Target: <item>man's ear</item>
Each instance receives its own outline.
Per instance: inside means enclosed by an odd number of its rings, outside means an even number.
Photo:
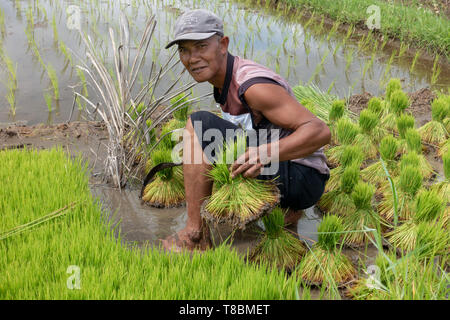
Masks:
[[[227,36],[223,36],[219,41],[220,49],[222,54],[227,54],[228,50],[229,42],[229,37]]]

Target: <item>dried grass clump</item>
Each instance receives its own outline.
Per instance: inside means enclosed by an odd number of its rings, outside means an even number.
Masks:
[[[232,179],[229,162],[234,162],[246,149],[246,137],[242,135],[237,137],[236,141],[226,142],[223,149],[216,154],[218,159],[211,170],[208,175],[214,182],[215,190],[209,199],[205,200],[202,206],[202,216],[209,221],[216,223],[227,223],[235,228],[244,229],[248,223],[257,219],[269,212],[278,204],[280,196],[279,190],[272,181],[265,181],[249,178],[245,178],[240,175]]]
[[[340,250],[337,246],[337,243],[340,238],[343,231],[342,219],[334,215],[330,215],[323,218],[318,228],[318,241],[310,251],[303,258],[299,266],[298,273],[301,279],[306,283],[314,285],[320,285],[323,283],[331,283],[335,282],[339,287],[353,279],[356,275],[356,271],[351,262]]]
[[[279,269],[285,269],[290,272],[300,261],[306,252],[306,249],[302,242],[287,230],[284,227],[284,218],[285,214],[281,208],[275,208],[272,212],[262,218],[265,228],[265,232],[255,248],[254,248],[249,256],[249,260],[253,262],[265,264],[271,266],[275,266]]]

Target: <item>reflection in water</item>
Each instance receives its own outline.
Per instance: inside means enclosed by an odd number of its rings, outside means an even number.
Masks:
[[[266,65],[286,78],[292,86],[312,81],[324,91],[330,88],[330,92],[344,98],[351,92],[360,93],[367,91],[375,95],[383,94],[386,81],[389,77],[397,77],[404,80],[404,88],[408,91],[413,91],[430,85],[432,74],[432,62],[418,60],[412,73],[410,69],[414,57],[403,54],[399,57],[399,49],[369,41],[358,41],[321,23],[311,22],[306,18],[280,16],[246,8],[232,1],[178,0],[156,0],[123,2],[111,1],[84,1],[77,4],[80,8],[80,25],[92,38],[101,59],[113,62],[108,29],[113,28],[115,35],[119,34],[118,25],[120,11],[125,12],[130,20],[131,47],[136,47],[148,16],[155,14],[158,22],[143,70],[149,72],[152,59],[160,64],[164,63],[172,51],[162,49],[169,39],[170,31],[176,18],[181,12],[193,8],[204,8],[216,12],[225,22],[225,33],[230,36],[230,52]],[[71,19],[66,11],[73,1],[1,1],[0,8],[5,12],[6,34],[2,42],[4,51],[18,64],[17,114],[14,120],[10,115],[6,99],[0,99],[0,122],[27,120],[31,124],[48,121],[48,112],[43,92],[52,88],[44,66],[51,63],[57,71],[61,97],[59,102],[62,108],[50,118],[55,122],[66,121],[71,111],[73,99],[73,90],[81,91],[81,81],[76,72],[76,65],[85,61],[85,51],[78,31],[69,28]],[[450,70],[443,68],[433,88],[445,88],[450,87]],[[206,83],[197,86],[194,90],[195,96],[211,92],[211,86]],[[34,43],[29,41],[25,33],[29,23],[32,13],[34,26],[32,32]],[[196,107],[204,109],[213,108],[215,104],[212,98]],[[165,84],[169,84],[181,69],[180,65],[177,71],[168,75]],[[6,86],[0,86],[0,98],[6,95]],[[73,117],[79,119],[83,113],[77,109]],[[62,42],[68,49],[69,55],[65,54],[61,47]],[[143,74],[138,80],[142,85],[147,75]],[[185,83],[191,80],[187,74],[182,78]],[[6,73],[1,72],[0,80],[5,81]],[[40,63],[36,53],[36,47],[44,65]],[[90,97],[95,100],[94,91],[90,89]],[[166,87],[163,82],[160,91]],[[392,56],[392,64],[387,63]]]

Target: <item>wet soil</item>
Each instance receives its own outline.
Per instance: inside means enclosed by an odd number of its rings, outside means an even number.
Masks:
[[[411,103],[410,107],[405,110],[412,114],[416,119],[416,126],[419,127],[423,125],[431,120],[431,105],[432,101],[436,98],[436,94],[435,94],[428,88],[424,88],[408,94]],[[367,107],[368,101],[374,96],[367,92],[362,93],[364,94],[359,94],[353,95],[349,98],[348,105],[349,110],[359,115],[360,112]]]

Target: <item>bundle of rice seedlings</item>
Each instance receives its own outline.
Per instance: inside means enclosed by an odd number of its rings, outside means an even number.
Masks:
[[[422,151],[422,144],[420,135],[418,131],[414,128],[406,129],[405,137],[408,153],[416,153],[418,157],[419,161],[419,167],[422,174],[425,178],[429,178],[433,175],[434,171],[431,165],[423,154]]]
[[[402,89],[400,79],[396,78],[392,78],[388,83],[386,88],[385,97],[386,101],[390,101],[392,93],[395,91],[400,90]]]
[[[450,202],[450,150],[449,150],[442,156],[444,173],[445,180],[441,181],[437,183],[432,186],[433,190],[436,190],[443,198],[447,203]]]
[[[326,152],[327,159],[330,164],[335,165],[339,165],[339,160],[345,146],[353,144],[356,137],[359,132],[359,127],[348,119],[342,118],[337,122],[336,129],[337,140],[340,145],[329,149]]]
[[[285,269],[289,271],[293,270],[295,266],[299,263],[302,257],[306,253],[306,249],[302,242],[286,229],[284,229],[284,218],[285,214],[282,209],[277,207],[270,213],[262,218],[263,223],[265,227],[265,231],[261,239],[253,250],[249,256],[250,261],[258,263],[266,264],[270,266],[275,266],[279,269]]]
[[[360,172],[360,165],[357,163],[352,163],[351,165],[345,168],[340,178],[340,188],[336,189],[324,194],[321,198],[318,203],[318,207],[323,211],[329,211],[339,215],[345,216],[349,211],[354,211],[355,208],[351,196],[353,189],[359,180]]]
[[[421,222],[417,227],[417,234],[414,252],[415,255],[420,258],[432,258],[436,256],[442,255],[446,255],[449,253],[450,241],[450,233],[440,224],[425,222]]]
[[[214,192],[209,198],[204,201],[201,211],[203,218],[214,223],[227,223],[233,227],[239,229],[245,229],[247,224],[263,216],[274,208],[278,204],[280,196],[279,190],[272,181],[264,181],[251,178],[245,178],[240,174],[232,180],[230,166],[246,149],[246,138],[242,135],[238,135],[235,142],[231,141],[226,141],[223,149],[216,153],[217,160],[208,175],[214,182]]]
[[[345,112],[345,100],[336,100],[332,103],[331,107],[328,120],[328,127],[330,128],[331,134],[331,140],[333,144],[336,144],[337,142],[336,124],[338,120],[342,118]]]
[[[379,117],[381,117],[385,111],[384,104],[382,100],[376,97],[374,97],[370,99],[368,103],[367,109],[374,113]]]
[[[416,246],[416,241],[419,229],[422,230],[429,228],[432,233],[434,228],[429,226],[434,224],[444,211],[445,204],[441,197],[434,191],[424,191],[419,194],[414,203],[414,210],[412,218],[385,235],[395,247],[405,252],[408,252],[414,250]],[[428,225],[426,227],[422,226],[422,224]]]
[[[404,111],[410,104],[410,102],[408,96],[400,89],[391,93],[389,100],[389,104],[390,110],[398,116],[400,116]]]
[[[409,105],[409,100],[407,96],[401,89],[396,89],[398,90],[391,91],[388,98],[386,98],[388,102],[388,108],[389,112],[385,113],[381,121],[382,126],[388,130],[396,131],[396,117],[400,116]]]
[[[441,97],[433,101],[431,106],[432,110],[432,120],[428,122],[420,128],[419,127],[419,132],[423,140],[424,141],[435,145],[439,145],[443,143],[447,140],[449,136],[449,132],[447,130],[443,121],[447,116],[447,103],[444,98]]]
[[[413,213],[413,206],[415,197],[422,186],[423,177],[419,169],[414,166],[408,165],[408,166],[401,168],[400,176],[398,178],[394,179],[396,188],[398,208],[398,218],[402,220],[410,219]],[[394,217],[394,202],[396,200],[391,189],[387,188],[383,199],[378,206],[378,211],[380,215],[388,221],[392,221]]]
[[[325,188],[325,192],[329,192],[338,188],[340,184],[340,179],[342,174],[345,169],[353,164],[358,164],[360,167],[364,159],[364,155],[362,150],[360,146],[356,145],[346,145],[340,157],[340,161],[341,165],[340,166],[330,170],[330,178],[327,183]]]
[[[381,130],[377,127],[379,123],[379,119],[376,114],[369,110],[366,109],[361,111],[360,115],[359,120],[360,133],[355,137],[354,143],[361,146],[362,150],[365,154],[365,158],[368,159],[375,158],[378,152],[377,145],[383,134]]]
[[[149,205],[160,208],[175,207],[183,205],[185,198],[184,180],[183,177],[182,168],[178,166],[164,169],[156,173],[154,180],[147,184],[142,195],[142,200]],[[152,152],[151,159],[152,164],[156,166],[162,163],[172,163],[171,149],[165,149],[159,148]]]
[[[374,187],[364,182],[360,182],[355,186],[351,195],[355,208],[355,210],[348,213],[344,221],[344,230],[350,232],[345,235],[343,242],[344,244],[351,247],[360,247],[366,245],[370,239],[374,239],[373,232],[363,232],[364,228],[376,229],[378,224],[379,217],[372,207],[372,201],[375,191]]]
[[[383,160],[390,175],[396,175],[397,168],[397,164],[395,160],[398,148],[398,140],[391,135],[387,135],[380,141],[379,150],[381,159]],[[369,182],[378,186],[387,181],[387,177],[382,164],[380,160],[363,169],[361,172],[362,177],[364,181]]]
[[[415,118],[412,116],[407,114],[403,114],[396,118],[396,130],[399,134],[400,138],[399,153],[402,154],[406,152],[407,150],[407,146],[406,139],[405,135],[407,130],[410,129],[414,128],[415,122]]]
[[[341,286],[355,277],[356,271],[349,259],[338,249],[337,244],[343,230],[342,222],[341,218],[334,215],[324,217],[318,228],[318,241],[310,251],[305,255],[300,264],[298,269],[299,275],[304,282],[313,285],[320,285],[324,282],[334,281],[339,286]]]

